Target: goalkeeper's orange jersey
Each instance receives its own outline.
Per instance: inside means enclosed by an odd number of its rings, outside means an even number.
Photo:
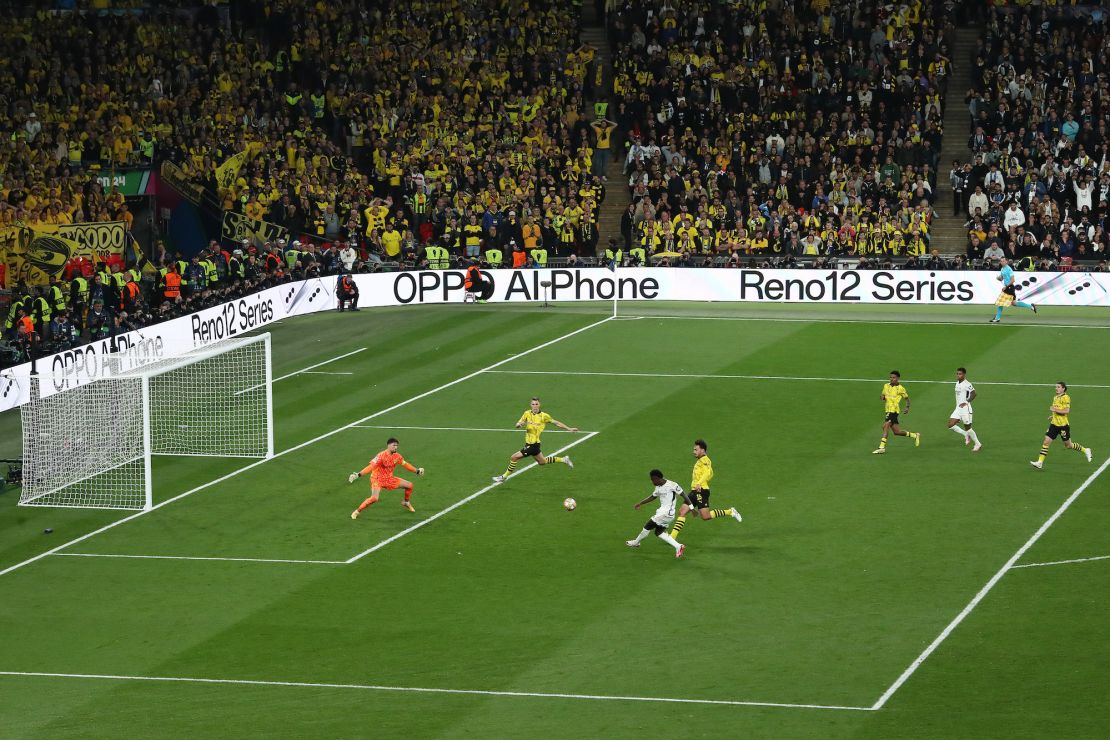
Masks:
[[[400,453],[391,452],[387,449],[380,452],[371,460],[368,466],[373,477],[389,477],[393,475],[395,467],[399,465],[407,468],[409,467]]]

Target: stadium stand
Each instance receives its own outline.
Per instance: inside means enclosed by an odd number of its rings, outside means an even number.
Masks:
[[[617,48],[615,67],[616,118],[625,140],[626,171],[634,205],[632,233],[625,234],[625,248],[639,248],[659,263],[736,263],[745,258],[773,256],[924,256],[929,250],[932,203],[943,125],[943,103],[950,66],[946,37],[954,18],[953,4],[931,0],[895,5],[866,2],[830,3],[826,0],[792,3],[747,0],[731,3],[676,4],[666,0],[623,3],[608,16],[610,37]]]
[[[1110,112],[1106,105],[1110,87],[1100,61],[1108,51],[1107,12],[1098,6],[1002,4],[990,6],[980,38],[969,59],[972,81],[965,97],[968,119],[966,159],[955,162],[949,178],[966,192],[966,199],[956,203],[966,220],[968,258],[981,258],[987,253],[1017,257],[1027,268],[1048,269],[1071,266],[1074,262],[1104,262],[1109,241],[1105,221],[1110,201],[1110,138],[1106,135]]]

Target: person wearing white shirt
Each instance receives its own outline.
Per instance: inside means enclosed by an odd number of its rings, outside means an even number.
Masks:
[[[344,271],[348,272],[352,271],[353,267],[358,255],[355,249],[348,243],[339,252],[338,257]]]
[[[964,437],[965,446],[974,445],[971,451],[976,452],[980,451],[982,446],[980,441],[972,427],[973,419],[972,403],[977,395],[976,389],[966,377],[967,372],[965,368],[961,367],[956,369],[955,399],[956,405],[948,421],[948,428]],[[962,430],[959,425],[963,426]]]
[[[26,134],[28,143],[33,143],[42,130],[42,125],[39,121],[35,112],[31,112],[26,122],[24,127]]]
[[[1010,207],[1006,210],[1003,221],[1004,230],[1009,231],[1016,227],[1023,226],[1026,222],[1025,214],[1020,209],[1017,202],[1011,202]]]
[[[624,543],[629,547],[640,547],[641,542],[653,533],[662,541],[674,548],[676,558],[682,557],[686,548],[667,533],[668,528],[675,519],[677,502],[681,497],[689,506],[690,502],[682,488],[676,483],[667,479],[659,469],[650,470],[649,476],[654,486],[653,492],[633,506],[637,511],[643,505],[656,501],[658,505],[656,511],[644,526],[637,537]]]
[[[989,201],[987,196],[983,191],[982,186],[977,185],[974,193],[968,199],[968,212],[970,216],[981,216],[987,213],[989,209]]]
[[[1081,181],[1073,184],[1073,188],[1076,198],[1076,207],[1077,211],[1082,211],[1085,205],[1089,210],[1094,208],[1093,201],[1094,184],[1084,177]]]

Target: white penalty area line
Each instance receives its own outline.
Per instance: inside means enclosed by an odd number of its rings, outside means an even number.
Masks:
[[[447,431],[482,432],[507,432],[519,434],[523,431],[515,428],[482,428],[415,426],[377,425],[365,425],[357,424],[351,428],[373,429],[414,430]],[[577,432],[570,432],[566,430],[556,429],[548,429],[543,434],[561,433],[584,434],[593,435],[599,433],[581,430]]]
[[[1063,514],[1078,498],[1110,465],[1110,458],[1107,458],[1061,505],[1041,526],[1003,565],[979,591],[963,609],[906,669],[879,698],[871,708],[875,710],[880,710],[898,690],[978,605],[1001,579]]]
[[[1110,554],[1101,556],[1073,559],[1054,561],[1029,563],[1014,565],[1012,569],[1030,568],[1062,565],[1098,561],[1110,559]]]
[[[446,508],[396,534],[391,536],[345,561],[346,564],[351,564],[372,553],[413,532],[503,484],[504,483],[493,483],[458,501]],[[555,455],[568,450],[596,436],[599,432],[590,432],[551,454]],[[539,466],[537,462],[531,462],[515,473],[510,478],[514,479],[528,470]]]
[[[866,319],[793,318],[765,317],[719,316],[642,315],[614,317],[619,320],[637,320],[646,319],[679,320],[734,321],[799,323],[887,324],[898,325],[930,325],[976,327],[990,327],[996,325],[986,320],[961,322],[957,321],[922,321],[900,320]],[[1017,322],[1003,322],[999,325],[1028,328],[1081,329],[1091,329],[1100,330],[1110,329],[1110,325],[1052,324]],[[989,307],[988,303],[983,306]]]
[[[161,682],[296,688],[357,690],[387,692],[441,694],[527,698],[659,703],[728,706],[746,706],[775,708],[862,711],[873,711],[870,707],[723,700],[564,693],[392,686],[370,684],[313,682],[154,676],[6,671],[0,671],[0,676],[146,682]]]
[[[87,553],[58,552],[53,555],[58,556],[92,558],[110,558],[133,559],[160,560],[218,561],[247,562],[276,563],[314,564],[344,564],[345,561],[337,560],[316,560],[226,557],[182,556],[159,555]]]
[[[717,374],[612,372],[570,371],[493,370],[489,373],[532,375],[587,376],[612,377],[660,378],[700,379],[717,379],[825,382],[843,382],[876,383],[883,382],[883,379],[869,378],[762,375]],[[1050,387],[1050,383],[1033,383],[990,381],[975,381],[975,385],[989,386]],[[907,378],[905,382],[911,384],[931,384],[952,385],[955,380],[926,380]],[[1082,384],[1075,383],[1068,386],[1089,389],[1110,389],[1110,385]]]
[[[367,347],[362,347],[301,369],[273,379],[270,384],[303,374],[341,374],[350,375],[353,373],[329,373],[325,372],[313,373],[314,369],[362,352],[367,350]],[[257,384],[237,392],[233,395],[238,396],[257,389],[265,384]]]
[[[484,373],[532,353],[548,347],[613,320],[610,316],[518,353],[478,370],[424,392],[276,453],[272,457],[259,460],[159,503],[150,508],[135,513],[1,570],[0,577],[118,526],[237,476],[250,470],[361,424],[444,390],[479,376]]]

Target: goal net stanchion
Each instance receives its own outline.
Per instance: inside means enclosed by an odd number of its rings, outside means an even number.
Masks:
[[[149,509],[153,506],[152,456],[157,455],[268,458],[274,455],[271,349],[270,334],[227,340],[180,355],[150,360],[149,352],[132,350],[106,355],[96,369],[96,380],[70,388],[70,378],[40,374],[31,378],[31,400],[21,408],[24,452],[24,474],[20,505],[82,508]]]

